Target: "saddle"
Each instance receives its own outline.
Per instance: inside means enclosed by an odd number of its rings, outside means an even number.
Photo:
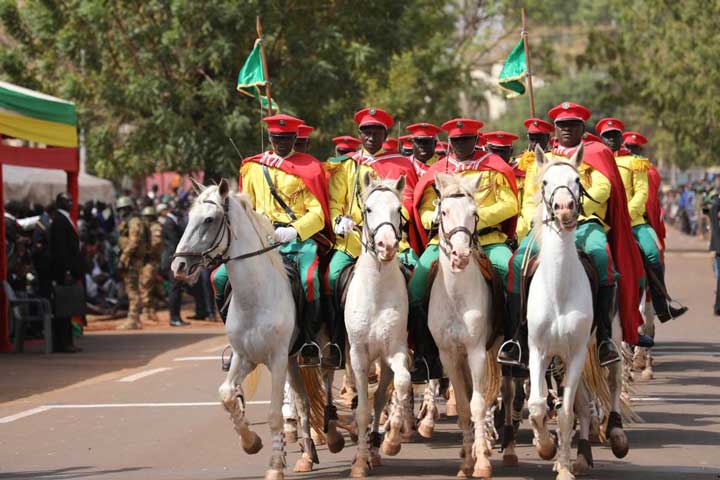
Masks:
[[[475,252],[473,255],[473,261],[477,262],[491,292],[492,304],[492,324],[491,335],[486,345],[486,349],[490,349],[498,338],[503,335],[506,316],[505,299],[504,288],[501,277],[496,272],[488,256],[483,252]],[[428,274],[427,281],[426,296],[424,300],[426,311],[428,307],[432,286],[439,270],[439,261],[435,260],[431,266]]]
[[[529,260],[526,270],[522,272],[521,283],[521,315],[522,323],[526,323],[527,305],[527,301],[530,285],[537,269],[539,265],[539,255],[533,255]],[[593,308],[596,312],[597,295],[599,287],[599,276],[593,264],[591,257],[586,253],[578,249],[578,253],[580,261],[586,273],[590,283],[593,300]],[[593,315],[593,323],[592,327],[594,331],[596,323],[596,315]]]

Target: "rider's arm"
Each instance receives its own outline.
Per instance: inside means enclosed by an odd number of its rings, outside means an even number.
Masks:
[[[333,170],[329,182],[329,208],[331,220],[332,221],[339,216],[347,214],[345,203],[349,186],[349,182],[353,180],[352,177],[348,177],[348,172],[347,168],[348,164],[352,165],[351,161],[345,161],[342,166]]]
[[[521,207],[521,215],[524,221],[525,231],[521,237],[520,226],[518,229],[518,237],[521,238],[525,236],[530,229],[533,220],[536,212],[537,203],[536,202],[536,193],[538,189],[536,180],[537,176],[537,164],[533,162],[528,166],[524,183],[523,201]]]
[[[290,225],[297,230],[299,238],[303,241],[308,239],[323,229],[324,225],[324,216],[322,206],[315,196],[306,188],[303,192],[302,199],[305,213]],[[296,210],[295,205],[293,205],[293,210]]]
[[[260,165],[254,162],[246,162],[240,170],[240,176],[241,180],[240,184],[242,192],[246,194],[250,197],[250,202],[254,209],[256,207],[256,194],[254,188],[254,183],[251,178],[253,169],[262,168]]]
[[[593,169],[590,174],[590,186],[586,185],[585,187],[588,194],[592,199],[586,197],[583,202],[583,207],[585,216],[590,216],[597,213],[607,202],[609,200],[611,191],[611,183],[604,175],[597,170]]]
[[[437,194],[434,188],[430,185],[424,190],[419,209],[420,217],[422,225],[426,230],[430,230],[432,227],[435,214],[435,201],[437,198]]]
[[[642,217],[645,213],[649,190],[648,176],[647,171],[635,170],[633,173],[633,189],[634,193],[632,197],[628,202],[628,206],[631,219],[636,219]]]
[[[517,198],[504,175],[497,172],[490,172],[490,182],[494,183],[489,192],[479,192],[476,196],[476,200],[478,195],[482,198],[489,193],[490,197],[478,206],[478,229],[494,226],[498,225],[504,221],[518,214],[519,210]],[[493,201],[487,201],[492,197]]]

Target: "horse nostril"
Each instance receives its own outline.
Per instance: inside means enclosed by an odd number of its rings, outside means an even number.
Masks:
[[[575,206],[574,201],[570,200],[568,208],[571,210],[574,210]]]
[[[178,266],[178,272],[183,272],[185,270],[186,264],[185,262],[180,262]]]
[[[377,242],[378,247],[383,248],[385,247],[385,243],[381,240],[382,241],[378,241],[378,244]]]

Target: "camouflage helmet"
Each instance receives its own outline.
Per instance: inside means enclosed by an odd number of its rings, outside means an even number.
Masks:
[[[116,207],[118,209],[129,208],[133,208],[134,204],[131,198],[127,196],[122,196],[117,200]]]
[[[147,206],[142,209],[141,215],[142,213],[142,216],[148,216],[152,217],[156,216],[156,209],[152,206]]]

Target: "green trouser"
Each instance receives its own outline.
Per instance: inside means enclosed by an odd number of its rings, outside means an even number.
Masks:
[[[649,284],[649,289],[654,308],[656,313],[666,312],[668,308],[667,293],[665,283],[665,273],[663,261],[660,249],[660,243],[654,230],[650,224],[641,224],[632,228],[633,234],[639,245],[642,254],[645,260],[646,275],[641,280],[641,289],[645,290],[645,279]]]
[[[409,329],[414,341],[415,351],[418,356],[431,357],[436,357],[438,353],[437,348],[428,328],[427,312],[425,306],[425,300],[427,293],[429,272],[432,265],[439,257],[439,245],[428,245],[418,262],[409,283],[410,310]],[[500,275],[505,286],[508,276],[508,264],[513,253],[505,243],[497,243],[482,246],[494,268]]]
[[[279,251],[286,259],[296,264],[299,274],[306,302],[303,311],[302,328],[303,334],[297,342],[304,342],[315,338],[321,326],[320,305],[320,280],[318,264],[317,246],[314,240],[310,239],[303,241],[298,240],[283,245]],[[212,280],[216,304],[221,308],[225,301],[225,286],[228,280],[228,276],[225,265],[221,265],[212,275]]]
[[[578,225],[576,232],[576,246],[591,257],[596,270],[599,276],[600,286],[610,286],[614,285],[618,275],[614,268],[605,232],[601,224],[595,221],[587,221]],[[511,293],[520,295],[521,278],[523,258],[533,235],[528,234],[523,240],[511,258],[511,270],[509,274],[508,288]],[[530,255],[537,255],[539,248],[538,243],[534,240]]]
[[[662,259],[659,246],[659,241],[655,232],[651,225],[647,224],[642,224],[634,226],[632,229],[633,234],[639,244],[643,254],[650,264],[654,265],[658,265],[662,264]]]

